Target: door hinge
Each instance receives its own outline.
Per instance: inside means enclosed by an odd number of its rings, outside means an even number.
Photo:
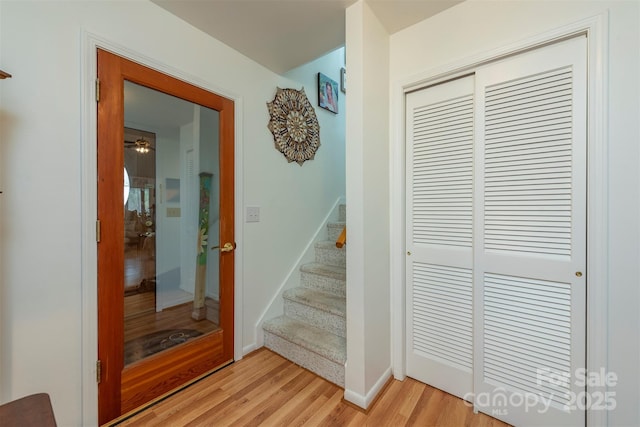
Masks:
[[[100,100],[100,80],[98,79],[96,79],[95,84],[96,102],[99,102]]]
[[[96,242],[99,243],[101,239],[101,224],[100,220],[96,220]]]
[[[96,382],[99,384],[101,381],[102,368],[101,365],[101,360],[97,360],[96,363]]]

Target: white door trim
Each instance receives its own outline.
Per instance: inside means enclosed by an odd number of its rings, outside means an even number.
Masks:
[[[428,70],[416,76],[391,83],[391,120],[390,193],[391,249],[390,272],[392,316],[391,321],[392,343],[392,365],[394,377],[401,380],[406,376],[405,361],[406,308],[405,304],[406,292],[405,261],[406,251],[405,232],[406,226],[405,217],[405,97],[406,93],[430,85],[464,75],[474,68],[487,63],[580,34],[586,34],[588,46],[588,90],[587,197],[588,201],[587,212],[587,369],[596,372],[602,367],[607,368],[608,314],[608,215],[607,211],[608,187],[608,12],[600,14],[507,46]],[[587,411],[587,425],[607,425],[606,411]]]
[[[82,206],[81,221],[82,332],[81,349],[82,424],[88,426],[98,425],[98,389],[96,381],[96,368],[98,335],[97,302],[97,258],[96,235],[97,201],[97,106],[96,100],[97,48],[109,51],[115,54],[233,100],[235,105],[235,219],[235,238],[237,242],[243,242],[242,202],[243,198],[243,160],[242,145],[243,100],[240,95],[214,85],[209,82],[85,30],[81,33],[81,148],[81,202]],[[239,361],[243,355],[242,342],[243,254],[242,243],[235,252],[234,359]]]

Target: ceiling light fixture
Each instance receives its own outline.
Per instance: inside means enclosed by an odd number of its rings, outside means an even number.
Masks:
[[[149,152],[150,150],[150,143],[143,138],[142,138],[135,140],[135,146],[136,144],[135,150],[141,154],[145,154]]]

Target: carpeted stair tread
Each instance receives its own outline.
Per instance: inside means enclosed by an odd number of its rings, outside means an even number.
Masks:
[[[344,318],[346,314],[346,298],[324,292],[302,287],[285,290],[283,297],[292,301],[324,311]]]
[[[346,268],[341,266],[336,266],[318,263],[310,263],[301,266],[300,270],[303,272],[325,276],[338,280],[346,280]]]
[[[336,363],[340,364],[344,364],[346,360],[346,339],[321,329],[293,319],[285,316],[280,316],[265,322],[263,325],[264,330],[302,347]]]

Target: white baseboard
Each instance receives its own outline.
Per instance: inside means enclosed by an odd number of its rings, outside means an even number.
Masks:
[[[256,350],[262,346],[259,347],[255,344],[250,344],[250,345],[243,347],[243,351],[242,355],[245,356],[250,353]],[[238,360],[240,359],[235,359]]]
[[[373,402],[392,375],[391,367],[389,367],[379,378],[371,389],[367,393],[365,396],[348,389],[345,389],[344,395],[344,399],[366,410],[372,402]]]
[[[193,295],[181,289],[169,292],[171,293],[166,300],[163,298],[156,308],[156,311],[161,311],[167,308],[193,301]]]

